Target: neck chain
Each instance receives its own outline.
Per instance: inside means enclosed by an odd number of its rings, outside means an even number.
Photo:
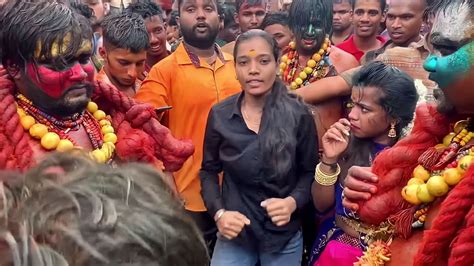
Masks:
[[[242,109],[241,107],[243,118],[244,116],[244,120],[248,122],[252,125],[256,126],[260,126],[261,122],[261,116],[260,114],[260,118],[256,120],[252,120],[248,115],[248,114],[245,109],[245,105],[243,101],[242,104]]]
[[[303,70],[297,74],[297,71],[300,66],[299,63],[299,55],[297,51],[295,42],[291,42],[289,46],[290,51],[286,54],[282,56],[280,66],[280,74],[284,82],[290,85],[291,89],[293,90],[306,85],[325,76],[327,67],[330,65],[329,56],[330,45],[331,46],[329,38],[327,36],[320,49],[312,55],[311,59],[308,60]]]
[[[97,104],[90,102],[87,107],[87,111],[81,112],[78,116],[75,115],[70,119],[63,121],[54,118],[35,107],[32,102],[22,95],[16,95],[17,103],[17,112],[20,117],[20,122],[24,129],[34,138],[39,140],[42,147],[46,150],[55,150],[61,152],[67,152],[75,149],[82,149],[68,134],[71,129],[77,130],[82,126],[86,132],[94,150],[90,152],[89,156],[98,162],[104,163],[110,160],[114,154],[117,137],[111,124],[110,119],[102,110],[99,110]],[[76,121],[72,120],[77,117]]]
[[[84,120],[84,112],[73,114],[70,118],[64,119],[59,119],[51,115],[46,114],[46,113],[37,107],[32,104],[26,97],[21,94],[17,94],[16,97],[18,106],[30,115],[32,116],[40,123],[46,124],[48,126],[53,127],[59,130],[77,130],[80,124],[82,124]]]

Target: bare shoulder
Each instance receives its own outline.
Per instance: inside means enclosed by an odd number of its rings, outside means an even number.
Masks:
[[[340,73],[345,71],[356,67],[359,66],[359,63],[354,56],[335,46],[331,46],[331,52],[329,56],[337,71]]]

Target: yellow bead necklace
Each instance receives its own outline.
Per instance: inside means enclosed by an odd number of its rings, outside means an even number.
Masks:
[[[17,112],[20,117],[20,122],[24,129],[34,138],[40,140],[41,147],[49,151],[53,150],[61,152],[68,152],[74,149],[82,149],[81,147],[74,145],[73,141],[67,136],[70,128],[62,132],[55,129],[53,123],[41,123],[35,118],[32,110],[37,110],[27,98],[20,94],[16,98],[20,101],[17,105]],[[117,136],[109,118],[104,111],[98,109],[97,104],[91,101],[88,104],[84,115],[95,123],[100,126],[100,131],[95,132],[88,123],[82,123],[89,136],[93,135],[101,139],[99,141],[90,139],[93,143],[97,142],[97,144],[92,146],[98,146],[93,151],[89,152],[89,156],[96,161],[100,163],[106,163],[111,159],[114,153],[117,140]],[[48,121],[45,117],[42,121]],[[26,108],[30,106],[32,108]]]

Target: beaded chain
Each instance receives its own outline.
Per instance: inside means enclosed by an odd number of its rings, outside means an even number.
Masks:
[[[307,85],[312,82],[323,77],[326,73],[326,68],[330,65],[329,54],[330,46],[331,46],[329,38],[326,38],[320,49],[312,55],[312,58],[308,60],[306,67],[297,75],[296,74],[299,67],[299,56],[296,50],[296,45],[294,41],[289,44],[290,51],[286,54],[282,56],[280,66],[280,74],[284,82],[290,85],[291,89],[294,90],[300,87]]]
[[[20,94],[16,95],[17,103],[17,112],[20,117],[20,122],[24,129],[35,139],[39,139],[42,147],[46,150],[55,150],[61,152],[67,152],[75,149],[81,149],[68,134],[72,130],[78,130],[82,124],[91,142],[93,149],[89,154],[91,158],[100,163],[106,163],[111,159],[114,153],[117,137],[109,119],[103,111],[98,109],[98,105],[93,102],[89,102],[86,111],[73,115],[70,119],[62,121],[54,117],[47,114],[32,104],[33,103],[24,96]]]

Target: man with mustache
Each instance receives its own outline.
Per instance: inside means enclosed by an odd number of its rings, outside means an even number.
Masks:
[[[432,18],[433,25],[429,38],[431,54],[425,62],[425,69],[430,72],[430,79],[437,82],[443,93],[441,101],[436,105],[421,106],[417,109],[415,123],[412,133],[392,148],[380,154],[371,169],[358,167],[351,168],[345,181],[343,205],[359,219],[361,229],[367,223],[376,226],[389,220],[389,237],[384,240],[376,237],[371,240],[381,240],[376,243],[383,256],[389,255],[390,265],[474,265],[474,242],[472,237],[474,228],[473,189],[474,185],[473,146],[473,138],[474,93],[472,86],[474,79],[474,25],[473,20],[474,0],[440,0],[428,2],[427,16]],[[379,252],[375,252],[371,258],[364,256],[360,261],[362,265],[372,258],[382,258]],[[386,240],[392,238],[392,244],[388,246]]]
[[[236,0],[236,8],[237,12],[234,17],[235,21],[239,24],[241,33],[243,33],[251,29],[259,29],[265,17],[267,12],[267,8],[268,0]],[[222,49],[225,53],[233,54],[235,44],[235,40],[223,46]]]
[[[155,164],[162,161],[166,169],[172,171],[178,170],[193,151],[192,143],[175,140],[170,134],[168,129],[160,125],[156,117],[155,110],[149,105],[137,103],[114,87],[101,82],[94,82],[94,67],[90,60],[92,52],[92,31],[86,19],[64,4],[48,1],[33,2],[25,0],[7,2],[0,12],[0,42],[2,53],[2,62],[8,74],[7,78],[0,76],[0,169],[18,170],[24,171],[34,166],[51,152],[77,152],[102,163],[115,163],[131,161],[140,161]]]
[[[120,14],[112,14],[106,17],[102,23],[104,39],[104,46],[99,48],[99,52],[105,63],[95,79],[111,84],[129,97],[133,97],[140,86],[141,82],[140,77],[144,76],[145,64],[147,57],[147,49],[149,49],[149,39],[144,20],[139,15],[132,13],[124,13]]]
[[[384,21],[384,15],[386,4],[386,0],[354,0],[353,5],[353,16],[354,34],[349,39],[338,45],[339,48],[351,54],[359,61],[366,52],[380,48],[385,43],[385,39],[378,35],[380,23]]]
[[[173,134],[181,138],[192,139],[195,149],[194,156],[187,160],[182,169],[175,173],[175,180],[178,191],[185,204],[185,208],[201,229],[208,244],[215,240],[216,229],[214,220],[207,212],[200,193],[201,189],[200,179],[198,175],[201,165],[203,150],[204,135],[208,114],[213,105],[240,91],[240,85],[235,77],[235,71],[232,56],[222,52],[215,42],[219,29],[219,17],[217,11],[217,4],[215,0],[179,0],[179,25],[182,33],[183,39],[175,52],[152,67],[136,96],[138,100],[151,103],[156,108],[171,106],[171,110],[164,114],[162,121],[164,125],[168,126]]]

